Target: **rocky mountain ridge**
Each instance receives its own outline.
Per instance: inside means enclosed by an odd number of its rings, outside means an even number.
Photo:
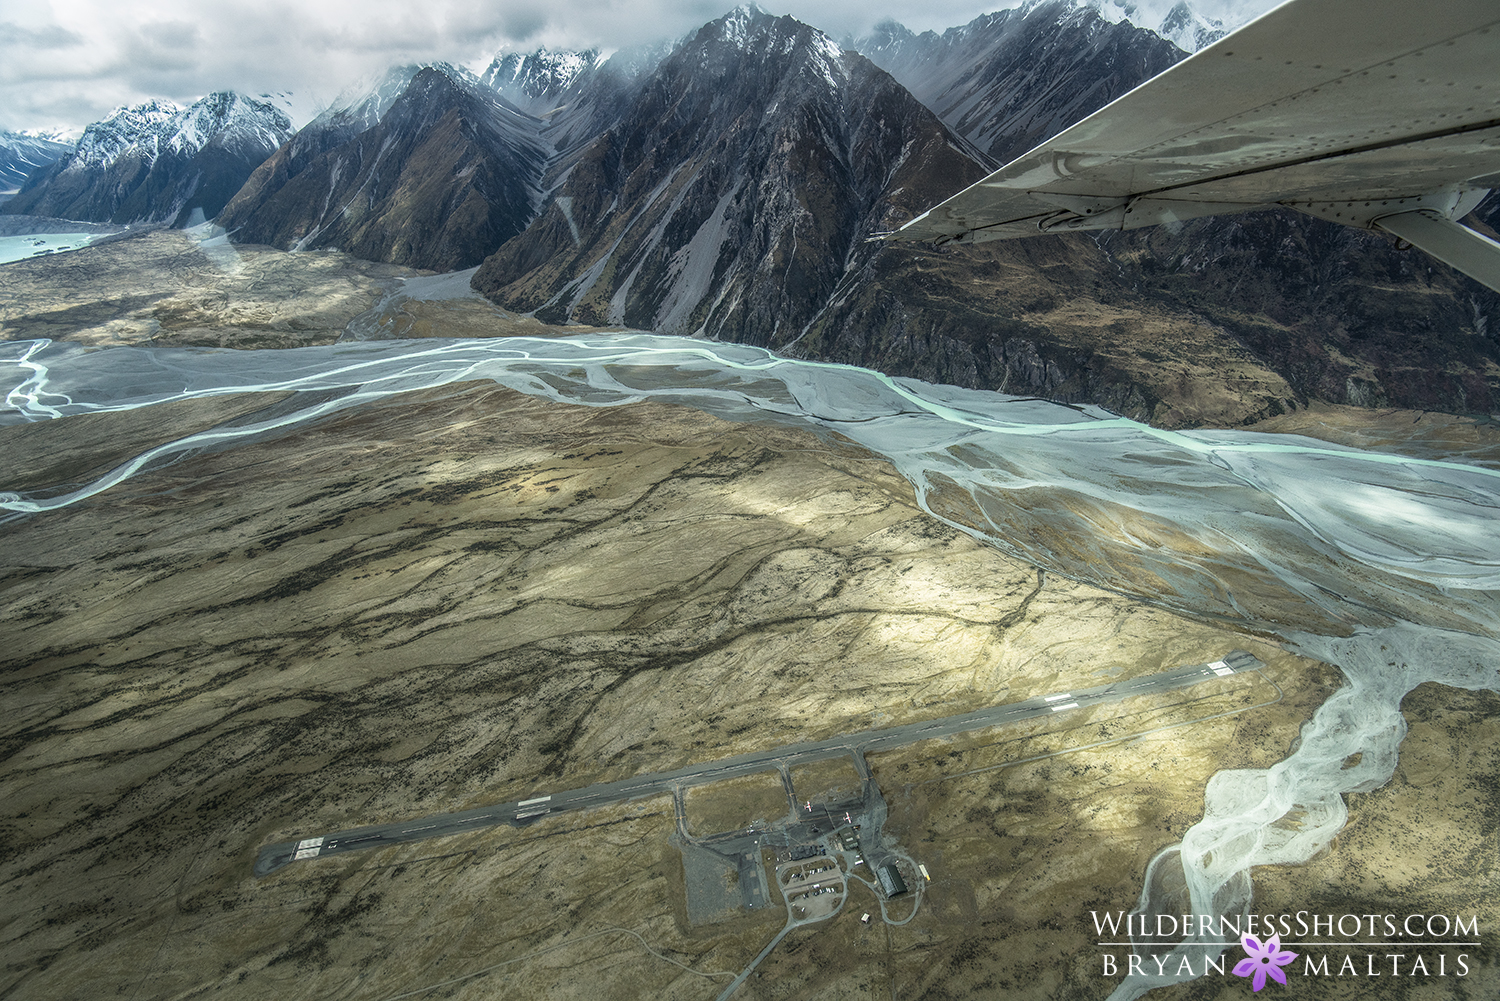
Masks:
[[[943,192],[977,180],[986,171],[978,156],[887,74],[808,25],[746,6],[704,26],[649,75],[621,121],[585,149],[535,223],[484,263],[473,285],[502,305],[553,322],[624,324],[671,333],[695,334],[779,347],[792,343],[833,292],[868,233],[909,219]]]
[[[1192,53],[1213,43],[1244,22],[1245,18],[1230,23],[1204,15],[1185,1],[1158,3],[1144,0],[1076,0],[1079,4],[1091,7],[1104,19],[1116,23],[1127,21],[1139,27],[1149,29],[1186,52]]]
[[[527,112],[539,116],[551,113],[564,103],[563,95],[594,75],[605,60],[599,48],[577,52],[565,50],[555,51],[542,47],[530,53],[507,53],[496,57],[480,78],[481,82],[490,87]]]
[[[1093,403],[1160,424],[1247,423],[1314,401],[1469,412],[1500,407],[1500,359],[1494,317],[1500,297],[1419,254],[1404,252],[1378,237],[1284,212],[1264,212],[1138,232],[1050,237],[955,251],[868,242],[1187,55],[1136,21],[1156,18],[1209,31],[1193,9],[1085,0],[1041,0],[942,32],[913,33],[893,22],[842,46],[814,27],[745,5],[670,47],[614,53],[538,51],[498,56],[481,77],[443,64],[402,67],[339,100],[262,164],[219,218],[236,240],[291,249],[338,248],[368,259],[440,271],[481,265],[473,285],[502,308],[548,322],[632,327],[727,339],[944,382]]]
[[[549,168],[549,190],[572,163],[582,148],[618,123],[646,77],[671,53],[674,45],[665,43],[625,48],[606,57],[597,49],[582,52],[552,51],[542,47],[529,53],[507,53],[495,58],[480,79],[504,99],[541,120],[541,135],[553,158]]]
[[[368,259],[443,271],[472,267],[509,238],[521,232],[534,215],[541,196],[540,182],[549,158],[539,119],[517,108],[467,72],[442,63],[391,71],[370,92],[332,107],[259,166],[217,220],[239,240],[295,250],[335,247]]]
[[[1186,2],[1180,2],[1171,8],[1154,30],[1162,37],[1188,52],[1195,52],[1211,44],[1229,33],[1222,21],[1206,17],[1194,10]]]
[[[77,142],[56,131],[27,130],[18,132],[0,131],[0,199],[16,193],[30,174],[54,162],[76,147]]]
[[[168,101],[152,101],[118,110],[86,128],[75,150],[30,175],[16,196],[0,207],[0,212],[69,218],[95,222],[184,224],[216,216],[253,170],[292,135],[291,122],[283,110],[268,102],[227,91],[210,94],[185,108]]]
[[[1110,23],[1092,5],[1071,0],[1048,0],[982,16],[939,34],[931,31],[916,35],[896,21],[882,21],[870,35],[853,41],[853,46],[896,79],[949,126],[1002,164],[1013,159],[1180,60],[1186,53],[1155,33],[1126,22]]]

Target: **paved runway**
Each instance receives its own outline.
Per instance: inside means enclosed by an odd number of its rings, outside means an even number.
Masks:
[[[536,796],[527,799],[396,823],[367,826],[263,847],[253,867],[256,876],[264,876],[298,860],[468,832],[500,824],[523,826],[549,814],[594,808],[670,792],[676,787],[696,785],[773,768],[780,764],[789,766],[847,754],[888,750],[916,742],[1117,701],[1136,696],[1180,688],[1264,666],[1252,654],[1236,650],[1217,662],[1182,667],[1126,681],[1044,696],[935,719],[784,746],[667,771]]]

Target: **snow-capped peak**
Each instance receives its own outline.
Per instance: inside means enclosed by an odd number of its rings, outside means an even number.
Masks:
[[[152,162],[166,150],[191,155],[214,141],[237,148],[245,143],[273,149],[290,136],[290,121],[285,113],[269,104],[229,92],[215,92],[184,108],[167,100],[154,100],[117,109],[103,119],[88,126],[68,163],[68,169],[106,169],[127,152]]]
[[[1128,21],[1132,24],[1152,31],[1190,53],[1207,46],[1227,34],[1230,30],[1251,19],[1249,14],[1232,25],[1200,13],[1184,0],[1084,0],[1076,0],[1080,5],[1092,7],[1105,19],[1114,23]]]
[[[75,146],[82,136],[82,130],[76,128],[54,127],[52,128],[33,128],[10,132],[9,135],[18,136],[53,143],[64,143]]]
[[[496,57],[481,77],[481,82],[502,91],[515,90],[527,96],[540,96],[544,93],[557,93],[572,85],[580,76],[601,63],[601,51],[596,48],[580,52],[564,50],[554,51],[541,47],[530,53],[507,53]]]
[[[134,106],[123,106],[112,111],[100,121],[109,122],[118,120],[139,121],[161,121],[183,110],[181,106],[169,100],[161,99],[153,99]]]
[[[734,61],[742,53],[762,55],[799,53],[799,64],[806,71],[816,74],[828,87],[838,87],[840,81],[847,79],[847,70],[842,57],[844,47],[820,30],[788,16],[775,16],[752,2],[737,7],[704,27],[695,37],[705,66],[727,59]]]
[[[117,108],[101,120],[87,126],[76,150],[70,158],[70,166],[74,168],[108,168],[122,155],[144,140],[151,141],[153,158],[157,140],[171,135],[175,118],[184,110],[172,101],[153,100],[137,105]]]
[[[466,89],[472,89],[480,85],[478,78],[467,70],[442,61],[435,61],[394,66],[374,76],[365,78],[345,90],[324,110],[314,119],[309,128],[325,123],[337,121],[344,125],[352,125],[359,131],[376,126],[390,108],[405,92],[415,77],[426,68],[436,70]]]
[[[224,91],[207,95],[179,114],[176,130],[168,140],[168,147],[178,152],[194,153],[213,141],[236,148],[244,146],[275,149],[291,135],[291,121],[286,112],[267,102]]]
[[[0,193],[11,194],[18,190],[32,171],[49,164],[70,153],[76,144],[79,134],[60,129],[28,129],[20,131],[0,131]]]
[[[878,45],[883,44],[888,45],[901,43],[916,37],[912,30],[892,18],[886,18],[876,24],[868,37]]]
[[[754,2],[748,2],[739,5],[727,13],[716,22],[720,26],[724,39],[742,47],[749,38],[752,26],[756,20],[770,16],[764,9]]]
[[[1201,15],[1184,2],[1179,2],[1169,11],[1154,30],[1163,37],[1189,52],[1194,52],[1224,37],[1228,32],[1222,21]]]

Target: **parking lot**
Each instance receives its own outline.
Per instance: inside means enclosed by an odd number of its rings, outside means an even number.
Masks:
[[[819,920],[835,914],[843,903],[847,891],[844,873],[836,861],[826,855],[777,865],[777,879],[793,920],[798,922]]]

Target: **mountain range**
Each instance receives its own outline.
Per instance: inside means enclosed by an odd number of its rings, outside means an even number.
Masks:
[[[930,31],[916,35],[895,21],[881,22],[869,36],[855,40],[854,47],[891,75],[957,133],[968,139],[1000,163],[1008,162],[1180,60],[1185,52],[1168,40],[1125,22],[1113,23],[1101,18],[1094,7],[1055,2],[988,14],[940,34]]]
[[[550,322],[627,326],[742,342],[939,381],[1099,404],[1158,424],[1247,423],[1315,400],[1486,413],[1500,405],[1495,293],[1379,237],[1279,211],[1201,220],[1168,229],[1051,237],[965,249],[892,246],[868,242],[1166,68],[1225,30],[1182,3],[1169,8],[1153,31],[1134,25],[1141,12],[1116,0],[1036,0],[945,31],[916,34],[894,21],[838,43],[815,27],[747,5],[673,43],[616,53],[539,51],[500,55],[479,75],[445,64],[400,67],[343,97],[294,136],[251,99],[215,94],[187,110],[158,103],[125,110],[89,128],[77,150],[36,173],[1,211],[182,224],[198,207],[241,241],[291,249],[338,248],[361,257],[441,272],[476,267],[472,286],[504,308]],[[243,151],[206,185],[205,150]],[[201,106],[241,109],[214,117]]]
[[[585,148],[553,189],[549,205],[534,223],[485,261],[473,286],[505,306],[551,321],[625,325],[781,347],[793,340],[829,298],[868,233],[905,222],[937,198],[984,175],[980,157],[899,84],[859,54],[841,49],[816,28],[742,7],[698,31],[655,69],[614,125]]]
[[[72,150],[77,144],[58,131],[0,131],[0,200],[14,195],[30,174],[54,162]]]
[[[76,148],[29,176],[16,195],[0,207],[0,212],[114,223],[163,223],[178,226],[215,217],[258,165],[292,136],[291,122],[285,112],[271,103],[230,92],[216,92],[184,108],[167,101],[153,101],[120,110],[86,128]]]
[[[1137,25],[1148,28],[1186,52],[1195,52],[1225,36],[1230,29],[1223,21],[1203,15],[1183,0],[1171,5],[1164,10],[1157,7],[1154,14],[1137,0],[1094,0],[1090,5],[1106,20],[1116,23],[1127,20]]]

